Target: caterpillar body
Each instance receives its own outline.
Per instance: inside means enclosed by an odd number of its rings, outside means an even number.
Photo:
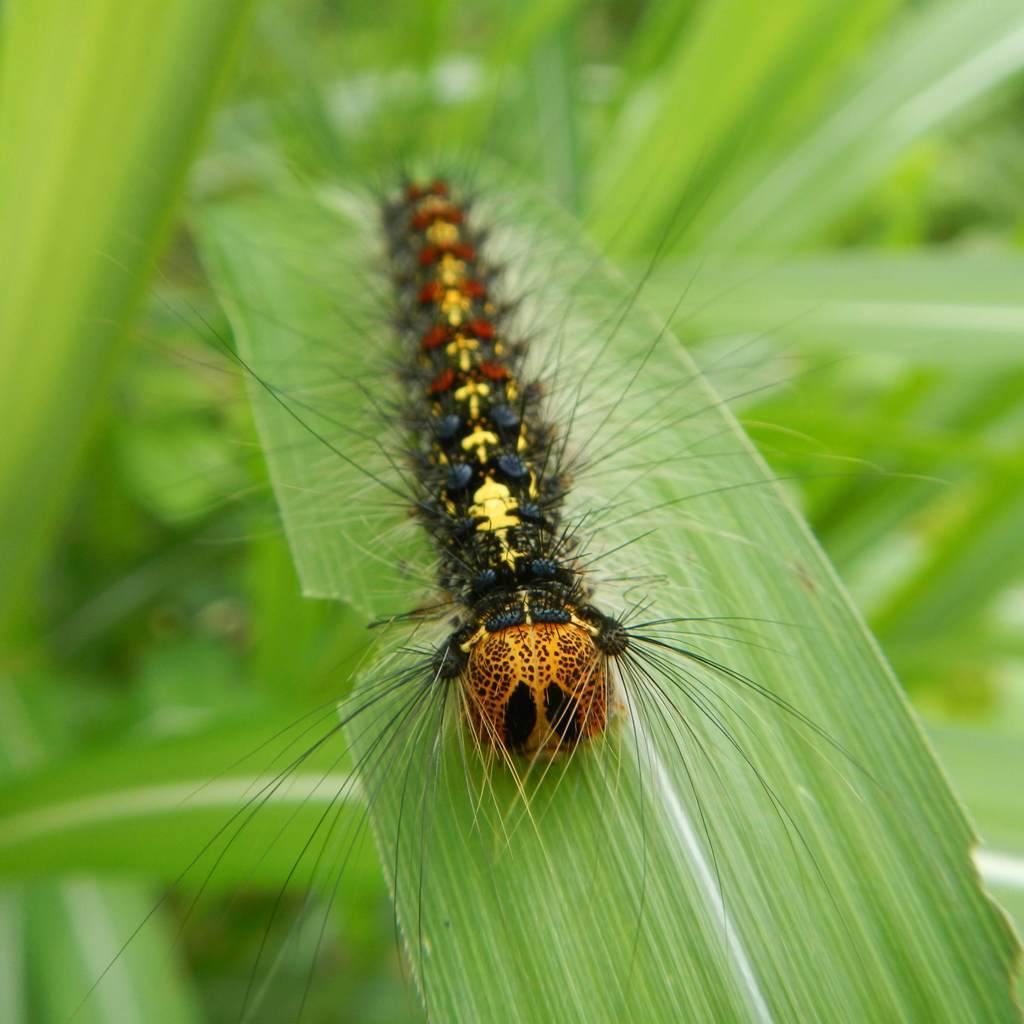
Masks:
[[[407,347],[417,354],[407,382],[412,402],[412,425],[421,436],[414,466],[424,493],[415,506],[439,553],[439,584],[461,608],[457,626],[437,655],[437,676],[461,681],[464,713],[476,739],[504,751],[525,755],[571,749],[605,729],[609,703],[607,658],[623,651],[626,641],[621,625],[595,608],[575,558],[573,537],[562,529],[562,501],[569,482],[559,471],[555,450],[560,441],[554,428],[543,420],[539,407],[540,385],[523,379],[523,351],[504,331],[501,301],[491,292],[499,271],[486,265],[479,234],[441,179],[425,189],[410,184],[401,198],[384,209],[400,306],[399,318]]]

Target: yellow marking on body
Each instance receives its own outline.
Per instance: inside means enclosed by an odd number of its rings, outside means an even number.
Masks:
[[[466,372],[471,368],[472,360],[470,353],[479,349],[478,340],[458,334],[453,341],[446,346],[446,353],[450,356],[458,355],[458,364],[461,371]]]
[[[508,529],[519,525],[519,518],[511,514],[518,508],[518,502],[505,485],[489,478],[473,494],[473,504],[469,508],[470,515],[484,519],[477,526],[478,531],[495,533],[501,545],[501,558],[514,569],[516,557],[523,553],[513,549],[506,538]]]
[[[486,445],[497,445],[499,439],[497,435],[481,427],[477,427],[473,433],[462,439],[461,444],[462,448],[467,451],[475,448],[477,457],[481,463],[486,463],[488,456]]]
[[[441,247],[452,245],[459,240],[459,231],[455,224],[439,220],[430,225],[426,232],[426,238],[429,243]]]
[[[440,261],[438,269],[439,280],[447,287],[452,287],[461,283],[465,278],[466,263],[449,254],[445,254]]]
[[[433,194],[429,194],[421,198],[416,208],[416,212],[422,214],[429,214],[447,210],[449,206],[449,202],[446,198]]]
[[[454,392],[455,401],[464,401],[469,400],[469,419],[474,420],[478,419],[480,415],[480,397],[489,395],[491,390],[488,384],[481,381],[470,380]]]
[[[440,304],[441,312],[447,319],[449,325],[456,327],[460,326],[471,306],[471,299],[463,294],[458,288],[446,290]]]

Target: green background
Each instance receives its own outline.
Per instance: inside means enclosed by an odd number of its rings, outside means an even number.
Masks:
[[[1024,588],[1024,382],[1020,247],[1024,206],[1024,18],[1016,4],[788,2],[767,16],[756,2],[628,4],[222,4],[89,2],[68,18],[65,4],[43,0],[4,7],[0,187],[0,349],[9,396],[1,412],[0,519],[4,568],[0,761],[20,810],[99,789],[151,783],[159,796],[138,819],[106,821],[95,801],[84,809],[103,842],[64,833],[8,860],[0,910],[0,1017],[62,1022],[159,895],[155,885],[174,879],[254,775],[252,759],[225,777],[240,787],[183,812],[181,796],[255,748],[268,733],[337,693],[365,643],[361,620],[342,606],[300,600],[250,421],[242,377],[220,348],[231,334],[195,253],[192,227],[208,204],[276,189],[306,190],[333,176],[365,182],[417,151],[501,157],[579,218],[592,238],[677,328],[789,488],[877,633],[981,835],[992,886],[1012,913],[1024,911]],[[78,1020],[234,1020],[279,890],[304,831],[290,806],[266,815],[267,837],[286,825],[293,837],[249,875],[226,860],[191,915],[196,879],[163,904]],[[390,1020],[418,1014],[403,984],[387,892],[370,849],[361,854],[333,910],[305,1020]],[[287,948],[271,998],[289,1008],[306,982],[310,948]],[[276,927],[302,906],[297,884]]]

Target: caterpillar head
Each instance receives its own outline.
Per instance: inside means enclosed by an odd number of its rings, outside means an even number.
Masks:
[[[572,622],[524,623],[493,631],[482,630],[477,633],[468,649],[468,662],[462,677],[465,696],[464,705],[469,724],[478,740],[497,749],[528,756],[571,752],[578,744],[602,733],[607,723],[607,660],[586,626]]]

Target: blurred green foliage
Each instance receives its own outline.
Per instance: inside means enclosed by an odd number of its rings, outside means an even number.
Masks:
[[[218,347],[229,333],[192,251],[188,212],[228,195],[349,178],[423,150],[501,156],[575,212],[627,273],[651,279],[643,295],[674,321],[783,476],[860,603],[917,707],[943,723],[933,733],[985,839],[1024,863],[1024,808],[1010,779],[1024,777],[1024,348],[1020,243],[1024,233],[1024,15],[1016,4],[790,2],[766,12],[751,0],[681,0],[671,3],[349,3],[303,0],[261,7],[178,208],[173,167],[183,166],[230,54],[233,25],[212,23],[209,4],[168,3],[179,27],[154,51],[157,13],[76,28],[41,16],[31,29],[53,43],[52,90],[32,91],[11,45],[29,3],[4,7],[3,93],[24,102],[1,142],[20,149],[23,163],[2,159],[12,275],[0,285],[3,373],[29,405],[8,405],[0,486],[13,622],[0,664],[0,767],[34,777],[30,786],[71,786],[95,757],[112,759],[96,790],[131,782],[143,760],[165,781],[189,782],[234,762],[248,722],[285,722],[338,694],[365,645],[361,622],[343,607],[302,600],[276,519],[238,375]],[[126,936],[176,863],[187,864],[210,817],[163,840],[129,821],[102,856],[89,838],[8,875],[35,877],[0,897],[0,1018],[63,1022],[118,941],[88,949],[95,934]],[[167,1020],[233,1020],[288,861],[285,853],[237,897],[215,891],[173,942],[198,881],[158,910],[142,947],[117,965],[123,992],[166,986]],[[390,1021],[418,1013],[403,988],[387,893],[370,855],[337,897],[305,1020]],[[38,142],[114,95],[120,100],[94,134],[69,132],[59,155]],[[286,945],[279,1020],[307,983],[309,948]],[[131,315],[148,259],[175,224],[140,313]],[[131,885],[130,898],[103,881],[64,880],[79,865]],[[96,998],[79,1020],[135,1020]],[[67,54],[104,71],[87,90]],[[36,957],[56,932],[78,949]],[[243,865],[217,875],[234,892],[248,879]],[[93,919],[86,935],[65,924],[86,908]],[[164,91],[131,88],[145,71]],[[47,261],[63,247],[79,264]]]

